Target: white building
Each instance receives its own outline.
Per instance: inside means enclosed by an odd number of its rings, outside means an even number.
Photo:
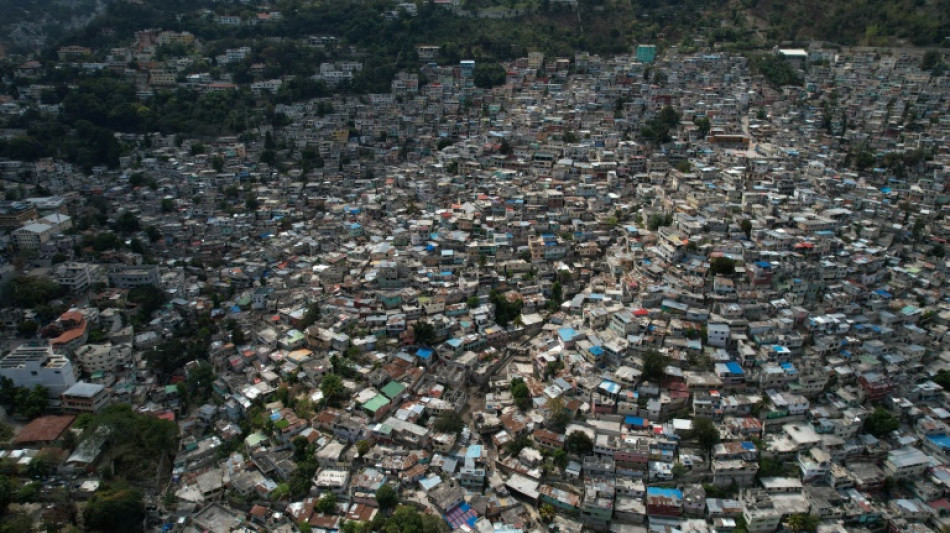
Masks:
[[[79,347],[74,354],[74,358],[79,364],[82,370],[87,373],[91,373],[101,371],[113,371],[118,367],[129,364],[130,360],[131,350],[130,346],[117,346],[109,344],[89,344]]]
[[[18,249],[36,249],[47,242],[54,233],[54,227],[50,225],[41,223],[30,223],[12,232],[14,242]]]
[[[58,397],[76,383],[76,376],[71,361],[65,357],[54,353],[51,347],[47,344],[26,343],[17,348],[0,361],[0,376],[11,379],[16,386],[32,388],[37,385],[48,388],[50,397]]]
[[[113,268],[109,273],[109,280],[113,287],[123,289],[131,289],[139,287],[150,286],[159,287],[159,282],[158,269],[155,265],[144,266],[119,267]]]
[[[53,275],[58,283],[66,287],[71,291],[76,292],[82,292],[88,289],[92,283],[91,266],[86,263],[70,262],[57,265],[53,272]]]

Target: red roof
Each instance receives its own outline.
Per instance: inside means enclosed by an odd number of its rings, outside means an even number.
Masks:
[[[13,440],[13,444],[23,444],[49,442],[57,440],[72,424],[76,417],[71,415],[51,415],[41,417],[32,421],[19,432]]]

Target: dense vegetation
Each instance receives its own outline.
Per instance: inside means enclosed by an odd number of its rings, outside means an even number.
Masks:
[[[183,74],[205,72],[220,80],[226,73],[238,84],[290,75],[296,76],[260,106],[246,89],[201,94],[189,88],[161,91],[142,101],[131,83],[107,74],[86,75],[70,68],[49,69],[40,82],[53,87],[42,94],[44,104],[63,104],[60,116],[46,116],[34,111],[8,120],[6,125],[24,132],[0,142],[0,157],[30,161],[54,155],[88,170],[97,165],[117,167],[121,155],[129,150],[113,134],[157,132],[198,136],[240,134],[266,122],[281,126],[282,115],[273,113],[273,104],[327,96],[335,92],[361,94],[387,91],[398,70],[418,71],[421,64],[415,48],[422,44],[440,46],[439,61],[449,65],[468,58],[476,60],[475,84],[485,89],[504,83],[505,71],[499,62],[525,56],[529,50],[542,50],[547,56],[571,57],[575,51],[608,54],[629,52],[638,41],[680,45],[683,51],[691,51],[698,36],[727,49],[748,50],[782,39],[820,38],[845,44],[883,44],[887,38],[906,38],[917,44],[939,44],[950,31],[950,0],[937,0],[928,5],[918,0],[851,0],[817,8],[810,0],[775,1],[771,0],[644,0],[614,4],[601,0],[580,0],[576,9],[545,0],[465,0],[466,11],[515,9],[507,18],[478,18],[420,1],[417,16],[386,17],[393,5],[385,0],[366,2],[313,2],[302,0],[277,1],[275,10],[294,15],[262,24],[229,26],[215,23],[213,13],[255,17],[252,8],[206,1],[147,0],[140,3],[113,2],[84,29],[64,37],[42,54],[47,66],[54,64],[60,43],[90,46],[102,61],[105,49],[130,43],[136,31],[153,28],[193,32],[204,46],[200,54],[195,47],[163,45],[157,52],[159,58],[188,53],[195,62]],[[310,78],[322,62],[346,57],[344,44],[354,44],[362,53],[363,70],[334,89]],[[767,54],[753,58],[753,67],[775,85],[801,85],[800,75],[787,64]],[[246,59],[224,65],[205,60],[236,46],[249,46],[252,52]],[[34,0],[4,11],[19,17],[56,3]],[[296,39],[316,35],[337,37],[339,46],[311,47]],[[643,130],[649,140],[667,138],[667,129],[658,121]],[[252,73],[252,64],[264,64],[263,72]]]
[[[135,412],[128,404],[118,404],[107,407],[97,415],[82,415],[76,424],[84,429],[83,435],[94,435],[99,427],[109,428],[105,449],[106,456],[113,460],[115,473],[120,473],[128,480],[153,480],[156,474],[171,469],[171,458],[177,450],[178,428],[174,422]]]
[[[748,15],[768,23],[767,37],[774,40],[800,40],[816,38],[844,44],[859,44],[876,45],[887,44],[889,38],[905,39],[916,45],[940,45],[950,32],[950,0],[936,0],[928,2],[921,0],[843,0],[818,4],[813,0],[740,0],[739,4],[748,10]]]
[[[94,531],[113,532],[140,531],[145,517],[145,506],[142,492],[138,490],[123,485],[103,486],[93,494],[82,513],[86,527]]]
[[[774,54],[760,54],[752,57],[751,65],[753,70],[765,77],[773,86],[778,87],[789,85],[801,86],[803,82],[802,78],[791,64]]]

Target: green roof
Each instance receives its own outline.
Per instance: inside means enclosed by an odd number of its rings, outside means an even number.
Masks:
[[[382,395],[378,394],[375,396],[364,404],[363,403],[363,408],[370,412],[375,414],[379,409],[389,404],[389,400]]]
[[[403,392],[407,387],[401,383],[395,381],[391,381],[381,389],[381,392],[387,397],[391,399],[394,398]]]

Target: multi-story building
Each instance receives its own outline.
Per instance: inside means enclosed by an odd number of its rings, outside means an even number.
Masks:
[[[37,218],[38,214],[35,206],[29,203],[23,202],[4,202],[0,204],[0,229],[13,229],[21,227],[26,223]]]
[[[159,287],[158,267],[153,265],[143,265],[141,266],[134,266],[114,267],[108,274],[109,280],[113,287],[123,289],[130,289],[148,286]]]
[[[12,232],[13,241],[17,248],[21,250],[30,250],[37,249],[43,244],[49,241],[54,232],[53,226],[41,223],[30,223]]]
[[[53,275],[58,283],[73,292],[80,293],[86,291],[90,286],[92,282],[91,265],[86,263],[68,262],[56,266],[53,272]]]
[[[125,347],[108,344],[86,344],[76,349],[73,355],[74,360],[78,363],[83,372],[90,374],[94,372],[105,371],[115,371],[119,366],[127,365],[130,361],[131,350]]]
[[[768,494],[759,489],[751,489],[744,491],[741,495],[742,515],[746,522],[747,526],[747,531],[751,533],[771,533],[777,529],[783,515],[782,511],[776,508]]]
[[[76,375],[71,362],[68,358],[54,353],[50,345],[45,343],[27,343],[18,347],[0,361],[0,376],[11,379],[16,386],[31,388],[38,385],[46,388],[49,392],[50,397],[56,398],[76,383]]]
[[[931,458],[919,449],[909,446],[893,450],[889,452],[883,466],[885,472],[888,476],[899,479],[911,479],[916,477],[922,475],[931,462]]]
[[[103,385],[83,382],[78,382],[65,391],[60,396],[61,403],[63,411],[72,412],[97,412],[109,404],[110,398],[108,390]]]

